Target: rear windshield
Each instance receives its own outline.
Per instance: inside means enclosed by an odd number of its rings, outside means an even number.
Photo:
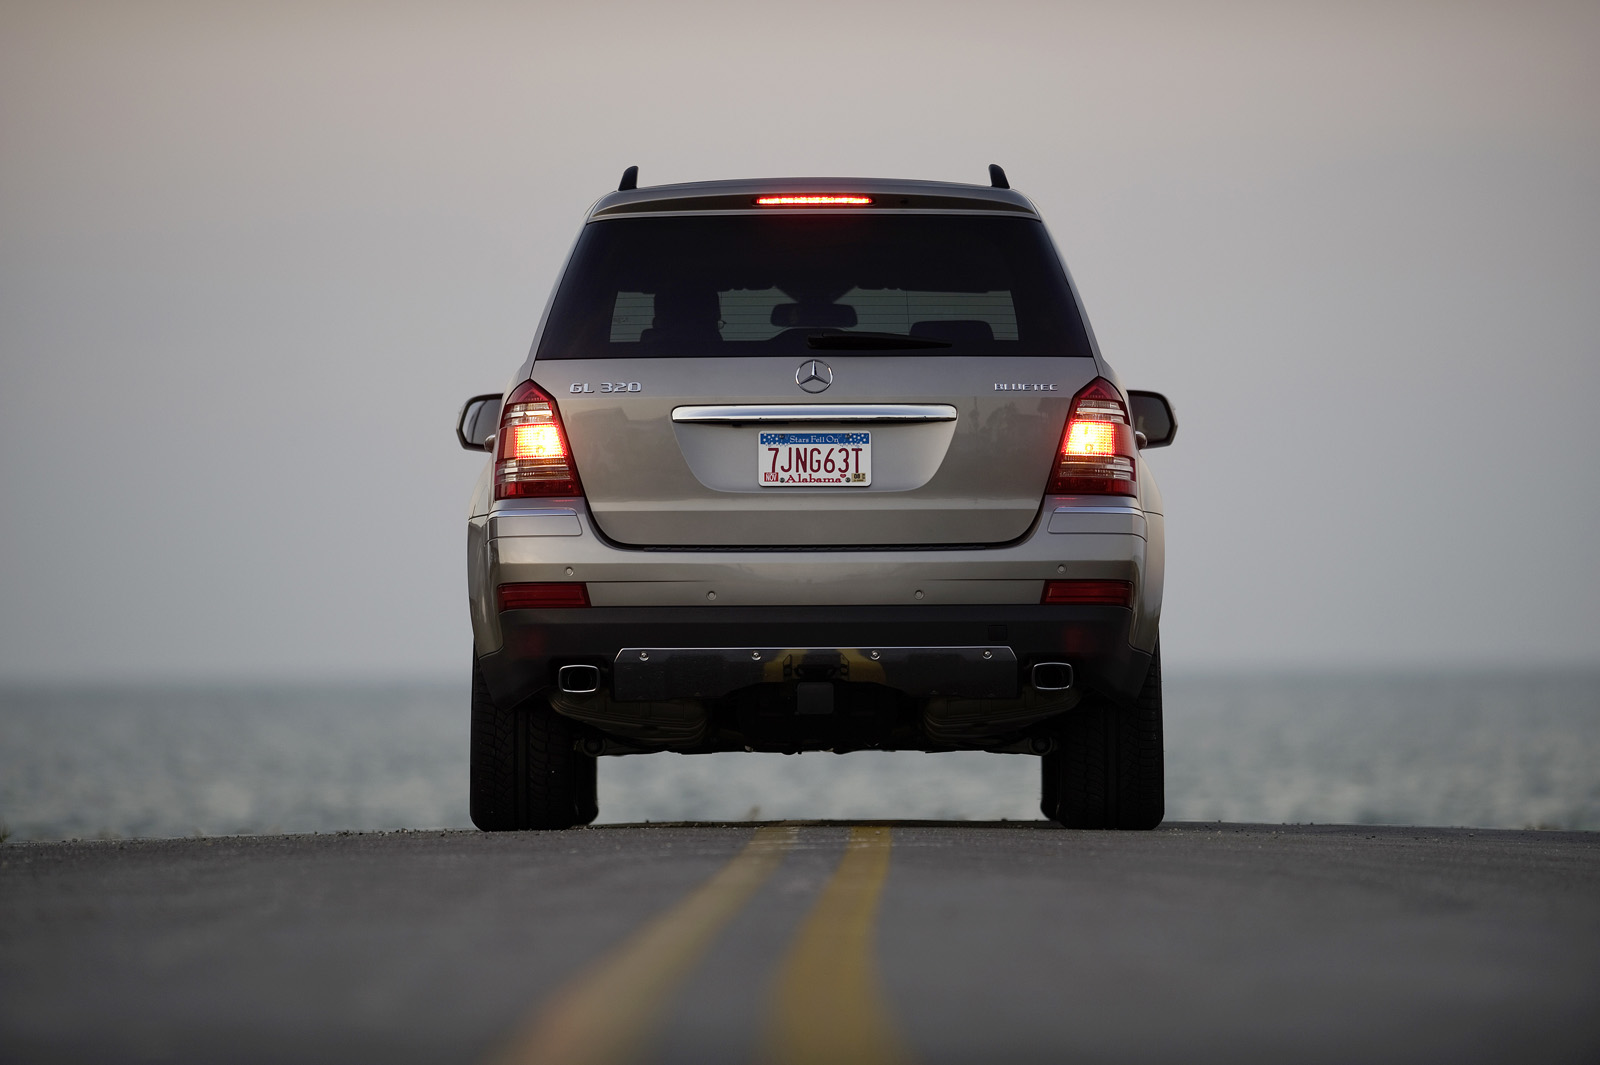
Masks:
[[[545,359],[752,356],[816,352],[933,355],[1090,356],[1087,336],[1058,258],[1040,221],[1006,216],[788,213],[780,215],[709,215],[596,221],[586,225],[563,279],[536,357]]]

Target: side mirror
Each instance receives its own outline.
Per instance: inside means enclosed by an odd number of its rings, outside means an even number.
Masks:
[[[498,393],[475,396],[466,401],[458,418],[456,433],[460,445],[466,450],[489,451],[492,447],[491,439],[497,431],[500,419],[503,395]]]
[[[1129,396],[1135,432],[1145,438],[1140,448],[1149,448],[1167,446],[1173,442],[1178,426],[1177,420],[1171,405],[1164,395],[1154,392],[1129,390]]]

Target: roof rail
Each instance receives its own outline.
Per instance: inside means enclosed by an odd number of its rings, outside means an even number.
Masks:
[[[629,166],[624,171],[618,186],[618,191],[629,191],[637,188],[638,166]]]
[[[988,167],[990,177],[991,187],[1002,189],[1008,189],[1011,187],[1003,168],[997,164],[990,163]]]

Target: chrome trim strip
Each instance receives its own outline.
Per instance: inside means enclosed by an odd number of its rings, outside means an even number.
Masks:
[[[1046,525],[1046,532],[1053,534],[1117,534],[1143,537],[1147,536],[1147,520],[1143,511],[1135,506],[1062,506],[1054,508]]]
[[[957,421],[956,407],[944,404],[800,404],[796,405],[717,405],[676,407],[672,413],[672,422],[683,424],[726,424],[730,425],[792,423],[924,423]]]
[[[575,510],[568,508],[545,508],[536,510],[504,510],[491,512],[488,521],[488,534],[491,539],[497,539],[534,536],[582,536],[582,526]]]

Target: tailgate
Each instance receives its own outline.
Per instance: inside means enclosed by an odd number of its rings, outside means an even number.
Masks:
[[[1097,375],[1092,358],[950,358],[913,353],[873,354],[827,352],[814,357],[728,358],[567,359],[535,363],[533,380],[558,403],[593,519],[608,538],[628,545],[732,547],[987,544],[1007,542],[1026,534],[1037,514],[1073,394]],[[816,394],[802,390],[797,375],[814,389],[825,376],[829,384]]]

